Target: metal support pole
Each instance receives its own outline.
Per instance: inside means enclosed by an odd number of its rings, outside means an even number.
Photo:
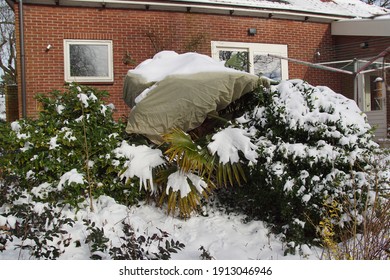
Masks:
[[[23,1],[19,0],[19,21],[20,41],[20,47],[21,63],[20,68],[21,66],[21,83],[22,111],[22,117],[25,118],[27,117],[26,100],[26,78],[25,59],[25,55],[24,34],[24,22],[23,5]]]
[[[299,60],[285,57],[277,55],[274,55],[268,54],[268,56],[286,60],[294,62],[300,64],[306,65],[311,67],[320,69],[325,70],[341,73],[353,75],[354,73],[350,71],[340,69],[332,67],[326,66],[319,64],[312,63]]]

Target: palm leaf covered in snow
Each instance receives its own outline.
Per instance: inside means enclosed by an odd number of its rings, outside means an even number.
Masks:
[[[198,207],[202,197],[207,197],[209,192],[217,187],[222,186],[233,185],[236,183],[241,183],[246,177],[239,161],[227,161],[222,163],[216,151],[210,151],[209,147],[196,142],[186,133],[176,128],[173,132],[164,136],[164,141],[168,146],[165,152],[169,162],[175,165],[177,169],[174,173],[170,174],[166,181],[166,191],[165,193],[168,197],[168,212],[174,210],[176,203],[179,207],[182,215],[187,216]],[[211,143],[216,147],[221,144],[231,149],[237,149],[228,143],[215,140]],[[165,194],[160,198],[160,202],[164,200]],[[203,138],[198,142],[204,142]],[[176,193],[180,191],[180,196]]]

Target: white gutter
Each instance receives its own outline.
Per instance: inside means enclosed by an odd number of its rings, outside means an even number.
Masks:
[[[45,0],[39,1],[25,0],[25,3],[38,4],[58,4],[62,6],[84,6],[110,8],[129,8],[138,9],[175,11],[199,13],[211,13],[244,16],[248,16],[268,18],[294,19],[298,20],[322,22],[331,22],[337,20],[347,19],[351,17],[345,16],[320,14],[320,13],[303,12],[288,10],[261,8],[245,8],[210,5],[189,3],[191,2],[181,3],[145,1],[108,0]]]

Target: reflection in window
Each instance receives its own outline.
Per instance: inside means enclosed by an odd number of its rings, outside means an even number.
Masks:
[[[247,72],[249,72],[249,53],[246,51],[233,51],[221,50],[223,51],[219,51],[219,60],[221,61],[225,61],[225,66],[239,70]]]
[[[113,82],[113,62],[112,41],[104,40],[64,40],[64,50],[65,82]]]
[[[88,77],[99,76],[108,77],[108,46],[102,45],[83,45],[71,44],[70,47],[70,72],[71,76],[76,77]]]
[[[274,80],[278,81],[282,80],[281,61],[281,59],[272,57],[265,55],[255,54],[254,57],[254,74],[260,76],[264,76]]]
[[[251,43],[220,41],[211,41],[211,52],[213,58],[219,61],[224,61],[226,66],[240,70],[243,70],[255,75],[267,77],[275,81],[279,81],[288,79],[288,64],[287,60],[269,56],[269,54],[284,57],[288,57],[288,52],[287,45],[273,44]]]

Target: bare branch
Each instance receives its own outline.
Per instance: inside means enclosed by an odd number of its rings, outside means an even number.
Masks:
[[[3,79],[12,83],[16,82],[16,75],[15,64],[16,60],[15,41],[15,33],[14,12],[5,4],[3,0],[0,0],[0,71],[0,75],[3,76],[4,75]]]

